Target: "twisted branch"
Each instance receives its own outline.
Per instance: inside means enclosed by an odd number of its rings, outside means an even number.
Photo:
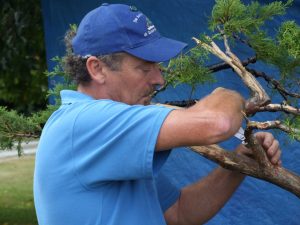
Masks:
[[[250,121],[247,122],[247,127],[245,131],[245,139],[247,144],[246,145],[247,147],[252,149],[254,157],[262,169],[270,167],[271,165],[265,151],[264,150],[258,141],[254,136],[252,132],[253,132],[253,128],[252,130],[248,125],[248,124]]]
[[[209,40],[209,44],[206,43],[196,38],[193,38],[194,41],[205,49],[213,54],[218,57],[232,67],[235,72],[240,76],[242,80],[249,89],[251,92],[252,97],[249,101],[249,107],[252,107],[253,105],[257,106],[261,106],[265,105],[270,102],[270,98],[262,87],[252,75],[250,72],[248,72],[236,55],[232,53],[230,49],[225,35],[224,37],[224,42],[226,49],[226,55],[217,45],[217,44],[208,37],[206,38]]]
[[[247,127],[251,129],[267,130],[272,129],[278,129],[283,131],[289,134],[300,134],[300,129],[292,128],[283,124],[283,122],[279,120],[275,120],[273,121],[266,121],[262,122],[254,121],[250,121],[247,123]],[[293,137],[297,140],[300,141],[300,139],[296,137]]]
[[[221,63],[219,63],[209,66],[208,65],[208,69],[214,73],[215,72],[221,71],[222,70],[231,68],[231,66],[225,62]],[[254,55],[253,57],[251,57],[243,61],[242,60],[242,65],[245,67],[249,65],[250,64],[255,63],[257,59]]]
[[[257,112],[264,112],[262,111],[275,112],[282,111],[286,113],[292,114],[298,116],[300,116],[300,109],[298,108],[293,107],[284,103],[280,104],[269,104],[265,106],[260,106],[262,107],[257,108]]]
[[[286,96],[292,96],[290,97],[300,98],[300,94],[296,93],[292,93],[283,88],[282,85],[276,80],[267,75],[266,73],[262,72],[252,69],[247,68],[248,71],[256,77],[260,77],[262,78],[269,83],[271,83],[272,84],[274,89],[277,89],[280,94],[286,99]]]
[[[204,157],[215,162],[224,168],[240,172],[247,175],[260,179],[267,181],[281,187],[286,190],[294,194],[300,199],[300,177],[288,170],[282,167],[272,165],[270,163],[265,166],[261,166],[257,161],[246,156],[237,154],[238,153],[227,151],[216,145],[210,145],[208,146],[196,146],[190,147],[192,151],[199,153]]]

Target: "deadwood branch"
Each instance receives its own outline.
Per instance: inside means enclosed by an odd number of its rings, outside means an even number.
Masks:
[[[226,48],[226,53],[222,51],[214,41],[212,41],[208,36],[209,43],[203,42],[197,38],[193,38],[194,41],[199,45],[225,62],[226,63],[231,66],[231,67],[240,77],[245,84],[249,89],[251,92],[252,97],[249,100],[249,108],[255,106],[263,106],[269,103],[270,102],[270,98],[269,97],[265,91],[256,79],[250,72],[248,72],[236,55],[231,52],[229,45],[227,41],[226,36],[224,36],[224,44]]]
[[[211,145],[209,146],[196,146],[190,147],[192,150],[200,154],[204,157],[215,162],[224,168],[240,172],[247,175],[270,182],[294,194],[300,199],[300,177],[292,172],[282,167],[272,165],[271,163],[262,166],[255,160],[243,155],[238,155],[237,153],[228,151],[225,150],[216,145]]]
[[[265,106],[262,106],[257,108],[257,112],[267,111],[271,112],[275,112],[282,111],[286,113],[292,114],[298,116],[300,116],[300,109],[298,108],[296,108],[285,103],[281,103],[283,104],[269,104]]]
[[[247,123],[247,127],[250,129],[268,130],[271,129],[278,129],[283,131],[289,134],[300,134],[300,129],[296,129],[285,125],[282,121],[278,120],[273,120],[275,121],[266,121],[262,122],[254,121],[250,121]],[[299,141],[300,141],[300,139],[295,136],[294,138]]]
[[[287,100],[287,96],[290,96],[296,98],[300,98],[300,94],[298,93],[296,93],[290,92],[283,87],[280,83],[279,81],[275,80],[275,79],[270,77],[270,76],[263,72],[252,69],[247,68],[248,71],[256,77],[260,77],[262,78],[269,83],[271,83],[274,89],[277,89],[278,91],[282,96],[285,100]]]

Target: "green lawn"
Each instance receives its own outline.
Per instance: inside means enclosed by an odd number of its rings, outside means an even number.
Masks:
[[[0,225],[33,225],[38,224],[37,221],[34,207],[33,196],[33,184],[34,156],[27,156],[16,159],[12,159],[4,161],[0,161]]]

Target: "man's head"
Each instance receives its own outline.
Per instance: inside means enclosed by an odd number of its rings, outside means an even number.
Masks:
[[[96,98],[107,98],[131,104],[148,104],[150,100],[147,96],[153,91],[156,85],[162,85],[164,81],[159,71],[157,63],[169,60],[182,51],[186,44],[178,41],[162,37],[148,18],[134,7],[118,4],[105,4],[93,10],[86,15],[81,22],[76,33],[73,33],[73,36],[67,35],[72,51],[66,58],[66,69],[79,85],[82,91]]]
[[[87,59],[87,68],[92,80],[91,84],[86,87],[80,86],[78,90],[92,96],[96,99],[108,99],[133,105],[137,104],[148,105],[151,99],[151,95],[157,87],[163,85],[164,81],[158,63],[146,61],[131,55],[127,53],[123,53],[123,58],[119,68],[117,70],[113,70],[108,66],[96,57],[92,56]]]

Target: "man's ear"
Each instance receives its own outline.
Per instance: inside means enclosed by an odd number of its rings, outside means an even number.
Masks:
[[[91,77],[91,79],[100,84],[104,84],[105,82],[106,76],[105,69],[106,65],[100,60],[96,57],[95,56],[91,56],[87,59],[86,63],[86,67]]]

